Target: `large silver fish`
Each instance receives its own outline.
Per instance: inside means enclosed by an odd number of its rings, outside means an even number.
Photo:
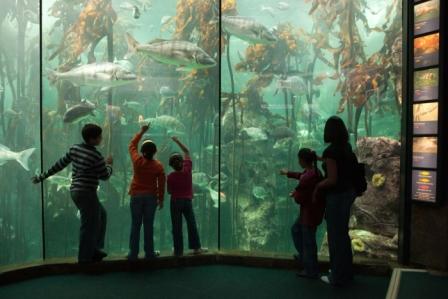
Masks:
[[[205,51],[194,44],[186,41],[166,40],[156,40],[147,44],[139,44],[128,32],[126,35],[128,46],[128,52],[127,57],[138,52],[142,53],[164,64],[176,65],[180,71],[186,70],[210,68],[216,65],[216,61],[205,52]]]
[[[103,62],[101,63],[95,63],[82,65],[74,68],[66,72],[59,72],[52,70],[49,71],[49,80],[53,82],[63,80],[68,81],[77,86],[86,86],[99,87],[103,90],[132,83],[137,79],[137,76],[121,64],[109,62]]]
[[[83,99],[80,103],[69,108],[65,113],[63,117],[63,122],[66,123],[73,123],[79,121],[84,118],[90,115],[95,116],[93,112],[96,108],[95,104],[92,103],[87,100]]]
[[[151,127],[157,127],[165,129],[169,131],[175,131],[173,132],[182,131],[180,132],[185,131],[185,125],[175,118],[171,116],[167,115],[161,115],[154,118],[150,118],[144,119],[143,118],[139,119],[139,124],[141,125],[150,123]]]
[[[4,165],[5,164],[9,161],[17,161],[25,170],[29,171],[29,165],[28,167],[29,159],[30,157],[35,150],[35,148],[31,148],[20,152],[14,152],[12,151],[7,147],[1,144],[0,145],[0,166]]]
[[[222,16],[222,22],[223,30],[227,33],[250,43],[261,44],[269,44],[277,41],[276,36],[266,27],[260,23],[251,18],[247,17],[239,16]]]

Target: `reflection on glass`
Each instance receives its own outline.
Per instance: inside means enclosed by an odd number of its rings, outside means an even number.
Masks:
[[[414,126],[414,134],[437,134],[438,116],[438,103],[425,103],[423,104],[414,104],[413,110]]]

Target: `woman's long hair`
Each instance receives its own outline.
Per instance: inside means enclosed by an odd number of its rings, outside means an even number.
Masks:
[[[326,143],[330,143],[334,145],[343,145],[348,143],[349,141],[349,134],[347,129],[343,121],[340,117],[336,116],[331,116],[327,121],[325,125],[324,132],[324,142]]]

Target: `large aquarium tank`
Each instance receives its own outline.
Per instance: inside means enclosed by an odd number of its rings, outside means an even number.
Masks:
[[[342,116],[350,131],[351,141],[361,161],[367,165],[368,191],[354,203],[350,224],[353,249],[357,257],[387,260],[397,259],[400,153],[402,8],[399,0],[287,0],[283,1],[227,0],[14,0],[3,2],[0,11],[0,194],[0,265],[19,264],[39,260],[46,258],[76,257],[78,248],[79,214],[70,197],[71,167],[66,169],[39,185],[30,184],[33,175],[52,166],[73,144],[82,142],[80,132],[85,123],[95,123],[103,127],[103,144],[98,148],[104,156],[112,155],[114,173],[109,181],[102,182],[98,190],[100,200],[108,212],[108,220],[105,249],[111,256],[124,258],[128,251],[130,227],[129,187],[133,171],[127,147],[130,140],[143,124],[151,123],[151,128],[144,138],[153,140],[158,146],[157,158],[169,174],[168,157],[179,150],[170,138],[176,136],[190,148],[193,164],[194,207],[202,245],[208,249],[262,255],[290,255],[294,253],[289,229],[300,210],[288,195],[297,183],[279,175],[280,169],[298,170],[297,151],[306,146],[320,154],[324,150],[323,127],[327,118],[333,115]],[[156,249],[167,255],[173,253],[168,193],[164,208],[156,212],[154,236]],[[321,257],[328,255],[325,222],[318,229],[318,244]]]
[[[290,227],[298,215],[299,208],[288,195],[298,183],[279,175],[280,169],[299,170],[297,155],[299,148],[309,148],[321,155],[326,146],[323,141],[323,127],[329,116],[338,115],[343,118],[350,132],[352,145],[356,150],[360,161],[366,164],[368,184],[368,191],[354,203],[350,225],[350,233],[355,256],[368,258],[395,259],[397,250],[400,151],[401,87],[402,1],[394,0],[281,1],[275,0],[223,0],[222,7],[223,50],[221,64],[221,169],[228,179],[222,191],[227,195],[222,209],[223,229],[223,248],[257,252],[294,253],[290,235]],[[325,223],[318,228],[318,245],[321,256],[328,255]]]

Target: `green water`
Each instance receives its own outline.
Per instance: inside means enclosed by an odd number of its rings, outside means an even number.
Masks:
[[[372,1],[346,0],[334,6],[318,7],[310,14],[312,1],[289,1],[286,9],[277,1],[236,1],[236,10],[224,10],[221,14],[251,17],[270,30],[277,28],[277,42],[264,48],[259,45],[253,50],[250,44],[234,36],[230,38],[229,54],[235,83],[235,115],[231,98],[231,85],[226,55],[228,43],[224,40],[221,62],[221,100],[219,96],[219,68],[182,72],[138,54],[129,58],[131,69],[139,78],[136,82],[106,91],[93,87],[49,82],[50,70],[66,71],[88,62],[89,46],[66,33],[72,28],[81,28],[88,41],[102,34],[99,26],[112,16],[101,11],[93,12],[85,23],[76,23],[85,1],[43,0],[42,46],[43,98],[39,99],[39,25],[30,22],[38,11],[35,1],[9,2],[0,9],[2,44],[0,48],[0,83],[4,90],[1,100],[2,117],[0,143],[15,152],[35,148],[28,162],[29,172],[12,158],[0,167],[0,265],[22,263],[42,259],[41,189],[39,185],[32,185],[29,180],[35,172],[48,169],[75,143],[81,142],[80,130],[86,122],[95,122],[103,127],[104,143],[98,150],[114,157],[114,173],[110,180],[101,184],[98,196],[109,214],[105,250],[113,256],[125,256],[128,250],[130,217],[128,189],[132,174],[127,145],[140,126],[138,118],[155,118],[168,115],[182,124],[173,129],[168,125],[154,126],[146,137],[155,141],[158,146],[157,156],[169,174],[168,156],[177,149],[169,137],[175,133],[190,148],[193,159],[195,200],[194,205],[202,246],[217,250],[219,234],[222,248],[260,253],[275,252],[289,255],[294,252],[290,238],[290,227],[298,213],[298,208],[287,196],[296,183],[278,175],[280,168],[298,169],[296,154],[300,147],[310,147],[320,153],[324,150],[322,131],[326,119],[337,112],[341,98],[352,100],[362,92],[368,104],[364,105],[357,130],[359,139],[367,135],[398,140],[400,133],[400,115],[395,100],[401,62],[393,59],[398,54],[392,47],[401,30],[401,8],[392,0]],[[141,16],[136,20],[133,9],[119,7],[127,1],[113,0],[112,6],[118,18],[114,19],[111,60],[123,60],[127,52],[125,33],[130,33],[140,44],[156,39],[188,40],[196,44],[215,60],[219,61],[219,32],[217,18],[218,1],[151,1],[151,8],[144,9],[144,0],[135,0]],[[77,255],[79,220],[68,190],[70,171],[70,167],[42,184],[46,257],[73,257]],[[165,208],[156,213],[154,236],[155,248],[169,254],[172,248],[169,198],[167,194]],[[73,123],[63,122],[65,111],[79,104],[82,98],[95,104],[94,114]],[[293,94],[288,90],[277,90],[282,75],[298,76],[310,86]],[[93,51],[97,63],[108,60],[108,42],[104,36]],[[348,123],[348,109],[354,118],[356,107],[349,104],[340,115]],[[325,224],[318,228],[319,245],[324,242]],[[370,110],[366,120],[371,130],[366,130],[364,118],[365,106]],[[171,89],[171,95],[161,94],[162,86]],[[383,25],[393,33],[388,37],[381,29]],[[355,74],[357,64],[366,78]],[[285,36],[289,36],[289,51],[285,46]],[[347,82],[355,82],[354,86],[340,86]],[[217,189],[220,169],[221,189]],[[392,225],[388,238],[397,228]],[[257,77],[265,81],[252,84]],[[82,47],[79,55],[75,55],[78,46]],[[221,220],[218,233],[218,210]],[[217,207],[217,196],[220,200],[220,211]],[[369,255],[380,259],[380,253]],[[223,0],[223,8],[231,3]],[[62,50],[50,60],[58,48]],[[377,73],[388,74],[379,78]],[[371,29],[366,31],[365,21]]]

